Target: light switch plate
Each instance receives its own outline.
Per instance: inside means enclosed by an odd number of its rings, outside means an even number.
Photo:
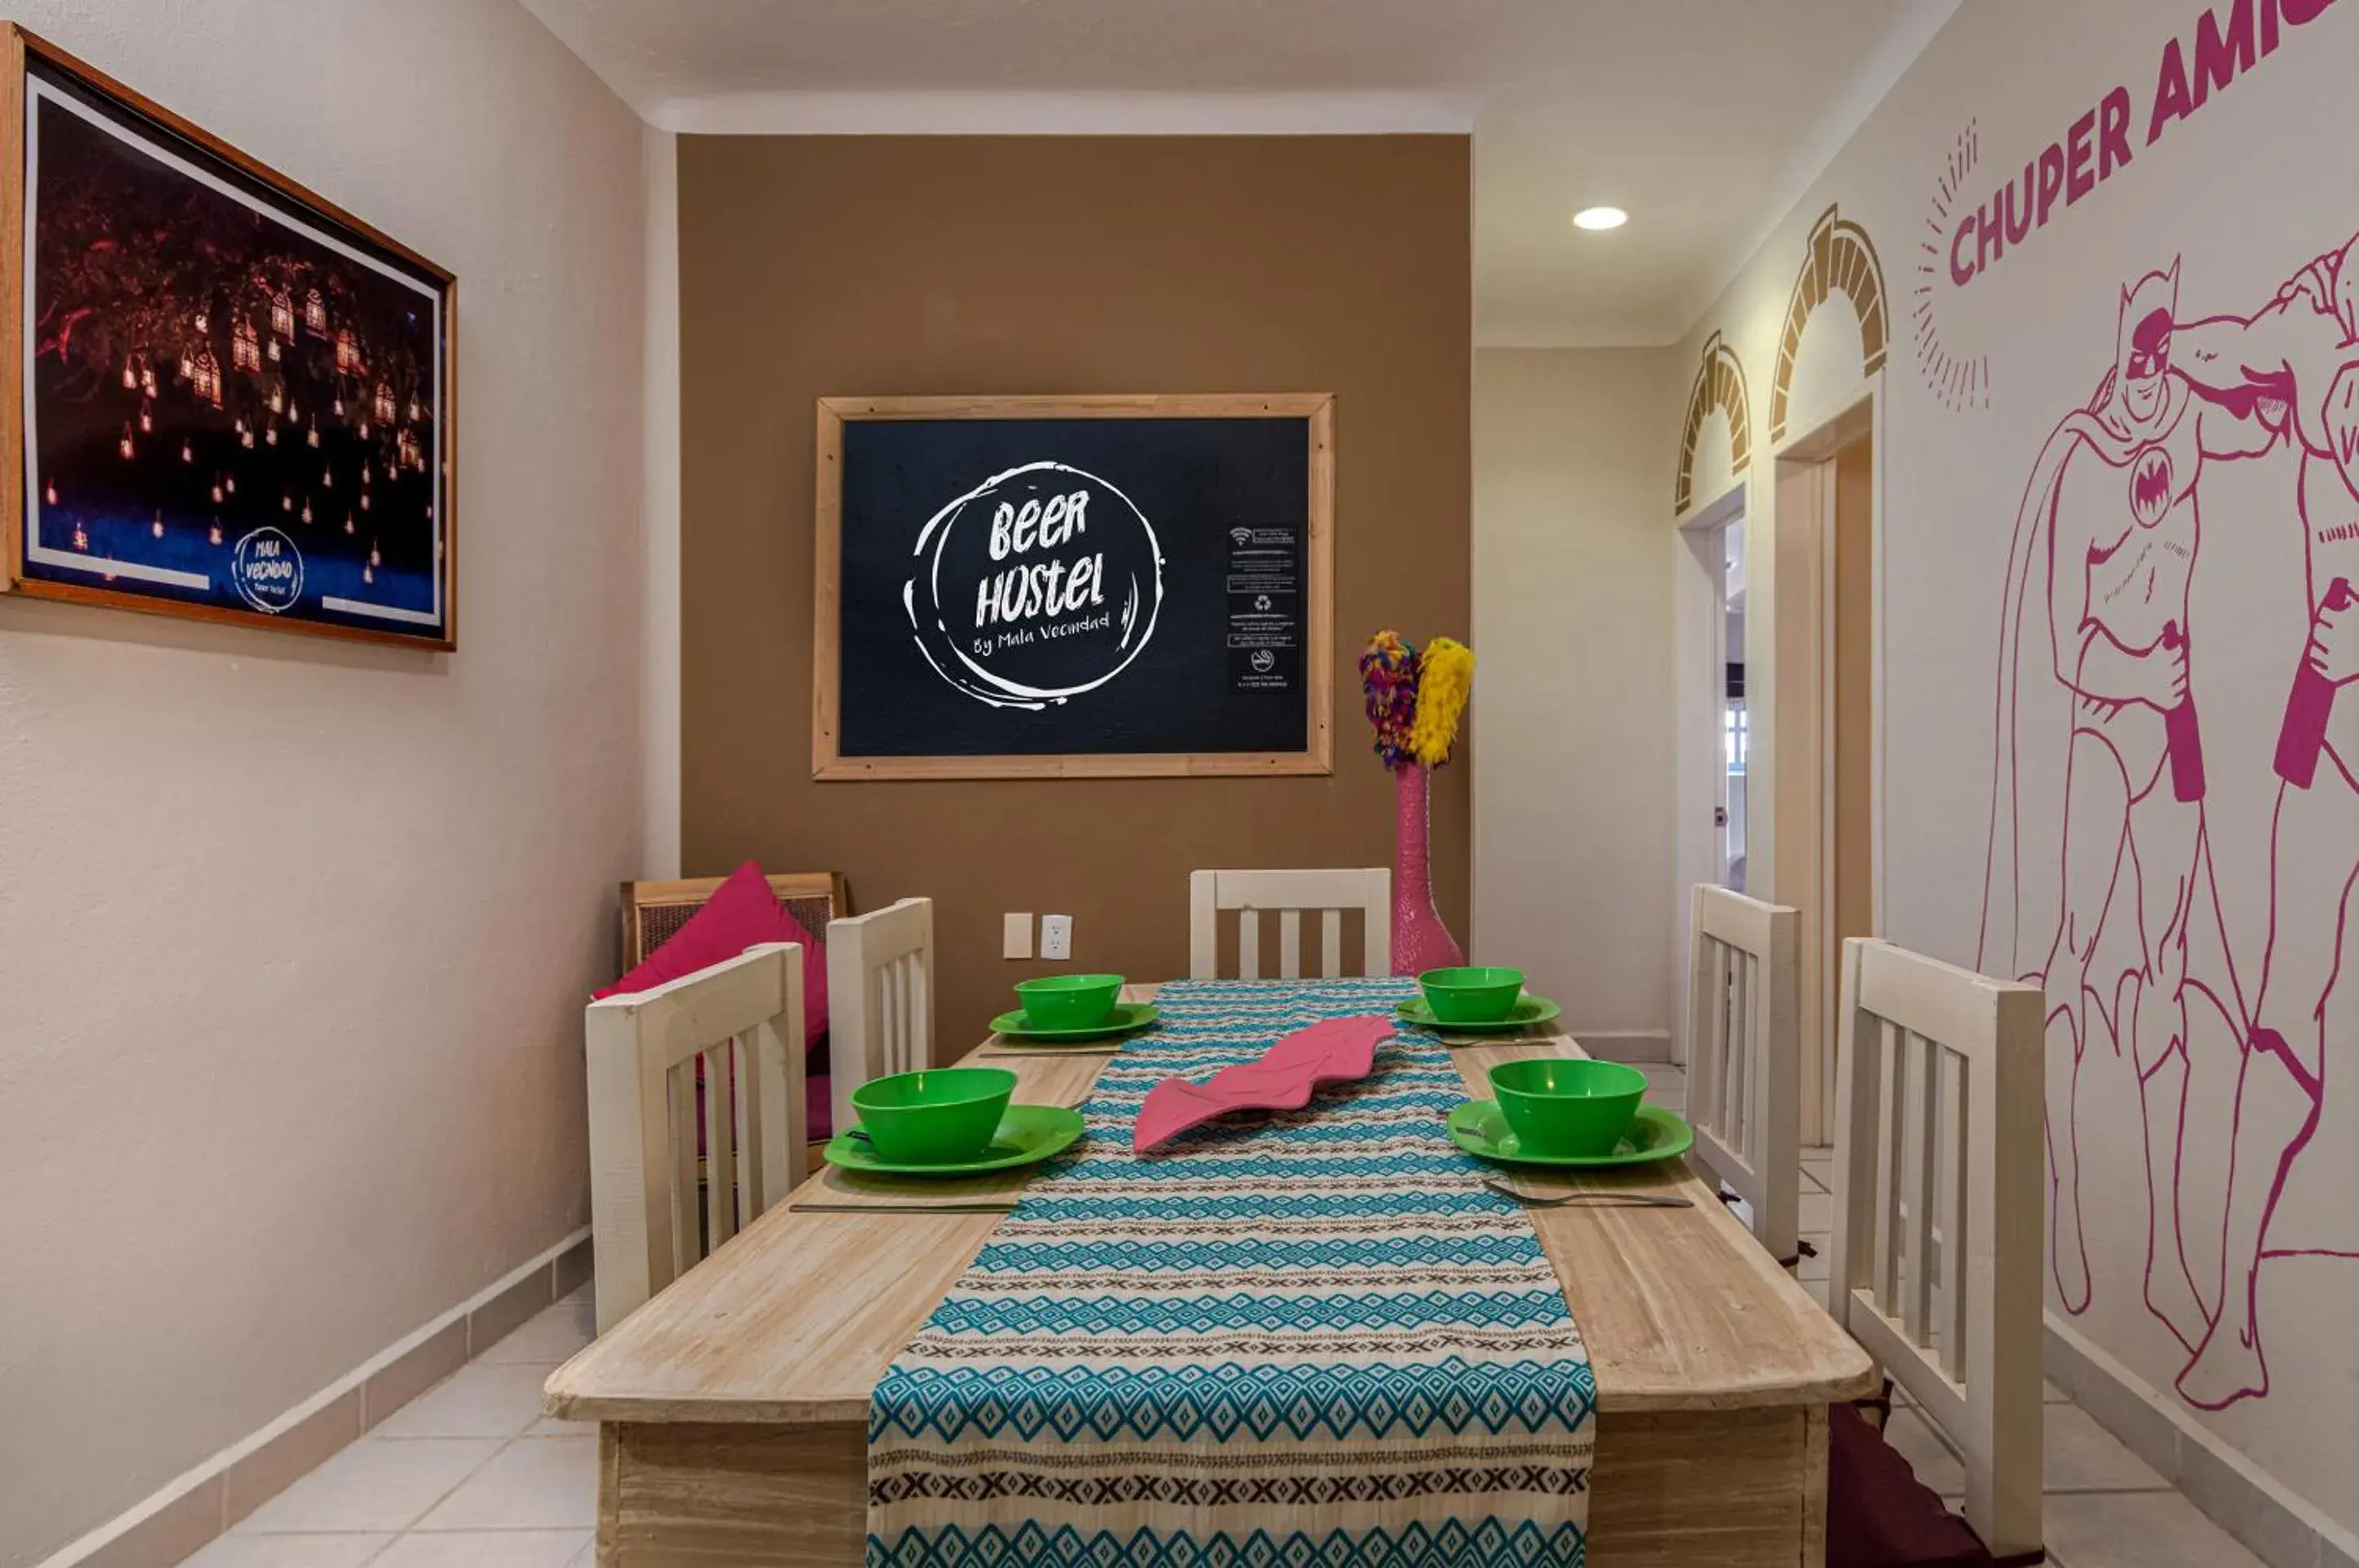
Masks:
[[[1032,914],[1028,913],[1007,913],[1003,915],[1003,958],[1014,960],[1030,958],[1033,953],[1032,935]]]
[[[1040,929],[1040,957],[1044,959],[1060,960],[1070,959],[1071,956],[1072,917],[1067,914],[1049,914],[1042,916]]]

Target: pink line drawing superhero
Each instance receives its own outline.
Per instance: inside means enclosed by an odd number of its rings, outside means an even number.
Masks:
[[[2359,236],[2304,267],[2253,318],[2216,317],[2178,329],[2178,369],[2207,400],[2252,401],[2280,426],[2302,455],[2296,498],[2306,545],[2307,639],[2298,651],[2274,763],[2279,778],[2272,829],[2269,930],[2258,992],[2235,1086],[2233,1153],[2224,1204],[2219,1312],[2177,1381],[2182,1397],[2201,1409],[2267,1395],[2270,1380],[2258,1323],[2258,1286],[2272,1219],[2299,1159],[2318,1130],[2326,1101],[2331,1038],[2347,1054],[2359,1033],[2347,988],[2338,994],[2341,958],[2359,871],[2359,694],[2346,689],[2359,675]],[[2348,1249],[2305,1249],[2359,1259],[2357,1242]]]
[[[2201,643],[2189,613],[2190,588],[2203,537],[2196,493],[2205,460],[2257,456],[2277,440],[2252,395],[2200,400],[2172,365],[2180,265],[2122,290],[2114,363],[2088,406],[2067,413],[2042,449],[2017,514],[2008,562],[1995,720],[1995,765],[1977,966],[2046,987],[2051,1269],[2060,1304],[2075,1314],[2089,1309],[2093,1287],[2082,1219],[2082,1104],[2137,1104],[2143,1116],[2148,1219],[2144,1294],[2147,1307],[2191,1351],[2211,1325],[2180,1242],[2180,1155],[2194,1035],[2244,1041],[2245,1015],[2219,908],[2205,821],[2206,769],[2188,670]]]

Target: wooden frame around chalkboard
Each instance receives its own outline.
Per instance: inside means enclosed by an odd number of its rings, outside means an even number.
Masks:
[[[843,780],[1324,775],[1332,773],[1332,650],[1333,395],[1330,394],[824,398],[818,401],[812,730],[814,779]],[[1307,418],[1310,437],[1306,569],[1306,749],[1298,752],[1250,752],[845,757],[839,753],[842,426],[849,420],[1215,418]]]

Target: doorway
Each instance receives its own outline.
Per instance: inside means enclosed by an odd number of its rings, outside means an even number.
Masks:
[[[1752,862],[1746,820],[1751,725],[1745,705],[1747,579],[1745,490],[1742,481],[1726,493],[1678,524],[1674,546],[1679,635],[1675,661],[1675,961],[1680,1019],[1674,1055],[1683,1057],[1688,1034],[1690,887],[1701,882],[1745,889]]]
[[[1778,459],[1775,503],[1775,692],[1774,887],[1761,895],[1800,911],[1803,1142],[1822,1145],[1831,1136],[1837,1070],[1840,955],[1845,939],[1879,934],[1879,641],[1876,542],[1881,532],[1872,397],[1790,444]]]

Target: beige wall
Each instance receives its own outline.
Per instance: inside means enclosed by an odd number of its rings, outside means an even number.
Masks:
[[[1665,350],[1497,350],[1477,353],[1474,406],[1474,645],[1482,661],[1475,773],[1474,920],[1481,958],[1525,968],[1534,989],[1561,1000],[1576,1031],[1669,1033],[1674,1017],[1672,503],[1661,432],[1682,390],[1686,361]]]
[[[502,0],[320,5],[295,0],[21,0],[0,9],[455,269],[460,280],[461,651],[446,658],[48,603],[0,600],[0,1565],[30,1563],[255,1428],[575,1229],[587,1216],[578,1004],[610,965],[612,884],[637,869],[641,198],[638,122],[520,8]]]
[[[1368,753],[1353,661],[1374,630],[1463,635],[1468,616],[1469,145],[1465,137],[681,137],[679,189],[683,432],[683,861],[690,873],[723,871],[751,854],[773,868],[843,871],[859,909],[926,894],[938,905],[938,1053],[963,1050],[1010,1001],[1009,984],[1050,967],[1169,978],[1187,969],[1187,874],[1199,867],[1388,864],[1393,844],[1393,784]],[[815,399],[830,395],[1326,391],[1336,395],[1335,650],[1337,757],[1332,778],[812,782],[810,722]],[[1451,765],[1436,781],[1431,808],[1439,907],[1464,932],[1468,766]],[[1073,914],[1072,966],[1001,960],[1001,914]]]

